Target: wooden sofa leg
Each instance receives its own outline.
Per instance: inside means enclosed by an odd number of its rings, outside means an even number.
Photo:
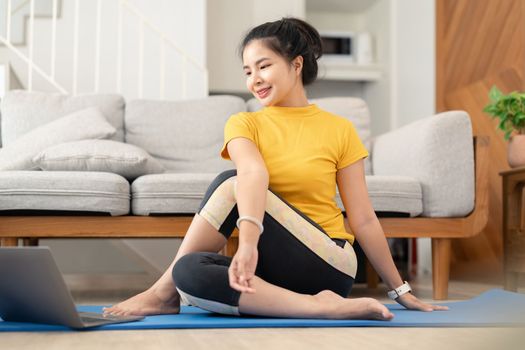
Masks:
[[[227,242],[225,247],[224,252],[226,256],[233,257],[235,254],[237,250],[239,242],[238,241],[238,237],[230,237]]]
[[[10,237],[8,238],[1,238],[0,241],[0,245],[3,247],[8,247],[17,246],[18,244],[18,240],[19,239]]]
[[[369,262],[367,258],[366,263],[366,275],[367,287],[370,289],[376,289],[378,285],[379,281],[379,277],[377,273],[370,262]]]
[[[433,290],[433,298],[437,300],[443,300],[448,298],[448,286],[450,266],[451,244],[451,239],[437,238],[432,238],[432,268]]]
[[[39,244],[39,239],[37,238],[23,238],[23,246],[38,246]]]

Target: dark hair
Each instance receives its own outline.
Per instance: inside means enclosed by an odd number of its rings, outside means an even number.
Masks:
[[[277,21],[264,23],[250,30],[243,40],[239,48],[239,54],[241,58],[245,48],[251,41],[260,39],[273,51],[285,58],[290,62],[297,57],[302,55],[303,59],[302,78],[303,85],[307,85],[315,81],[318,71],[317,59],[321,58],[322,52],[322,44],[320,36],[317,30],[312,26],[306,22],[300,19],[287,17]]]

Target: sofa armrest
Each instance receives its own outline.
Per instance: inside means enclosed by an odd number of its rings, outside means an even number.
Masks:
[[[463,111],[449,111],[425,118],[377,137],[374,141],[372,152],[373,171],[374,175],[396,175],[409,176],[418,180],[421,184],[423,196],[423,217],[464,217],[474,209],[475,185],[474,158],[472,128],[469,115]]]

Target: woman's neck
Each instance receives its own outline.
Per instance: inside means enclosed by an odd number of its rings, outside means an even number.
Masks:
[[[309,101],[308,101],[304,87],[301,84],[294,87],[285,98],[275,104],[275,106],[280,107],[304,107],[309,105]]]

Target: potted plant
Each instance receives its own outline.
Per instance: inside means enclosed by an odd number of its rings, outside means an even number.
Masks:
[[[504,94],[494,85],[489,92],[490,103],[483,109],[484,112],[499,120],[498,128],[504,132],[504,140],[510,140],[508,147],[508,162],[511,167],[525,166],[525,93],[520,93],[515,91],[508,94]]]

